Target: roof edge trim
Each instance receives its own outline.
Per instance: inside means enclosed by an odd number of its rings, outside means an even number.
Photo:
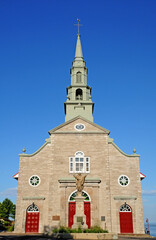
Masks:
[[[44,141],[46,141],[38,150],[31,154],[28,154],[24,153],[18,155],[21,157],[31,157],[35,155],[41,151],[47,144],[51,143],[51,139],[49,138],[48,138]]]
[[[125,156],[130,157],[140,157],[140,155],[138,154],[134,154],[136,153],[132,154],[129,155],[125,153],[114,143],[112,138],[109,138],[108,140],[108,144],[112,144],[119,152]]]

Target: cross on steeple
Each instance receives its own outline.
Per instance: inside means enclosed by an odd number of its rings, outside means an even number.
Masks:
[[[77,19],[77,21],[78,23],[73,25],[78,26],[78,36],[79,34],[79,27],[83,25],[79,23],[80,21],[80,19]]]

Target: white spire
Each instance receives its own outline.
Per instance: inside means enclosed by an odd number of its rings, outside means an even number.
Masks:
[[[77,41],[75,55],[75,60],[78,58],[84,59],[83,58],[82,50],[80,38],[80,34],[77,34]]]

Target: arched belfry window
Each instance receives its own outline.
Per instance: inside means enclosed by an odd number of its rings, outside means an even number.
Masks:
[[[81,75],[82,77],[82,73],[80,71],[76,73],[76,81],[77,83],[81,83],[82,82]]]
[[[81,90],[80,88],[76,90],[76,100],[83,100],[83,93],[82,88]]]

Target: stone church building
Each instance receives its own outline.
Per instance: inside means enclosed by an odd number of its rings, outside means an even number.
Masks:
[[[109,136],[109,131],[93,122],[93,114],[94,104],[91,98],[91,88],[87,83],[87,67],[83,58],[80,37],[78,33],[75,56],[70,72],[71,76],[71,84],[67,89],[67,99],[64,104],[65,110],[65,122],[49,131],[49,137],[41,147],[35,152],[27,155],[24,151],[20,154],[19,173],[14,175],[14,179],[18,179],[17,204],[15,223],[15,232],[43,232],[47,228],[51,228],[55,226],[67,226],[72,228],[74,223],[76,187],[75,179],[73,175],[79,173],[87,175],[82,193],[84,198],[84,214],[86,217],[86,224],[88,228],[97,225],[110,232],[119,233],[144,233],[144,224],[142,200],[141,185],[141,181],[145,176],[140,173],[139,160],[139,156],[135,151],[130,155],[123,152],[113,141]]]

